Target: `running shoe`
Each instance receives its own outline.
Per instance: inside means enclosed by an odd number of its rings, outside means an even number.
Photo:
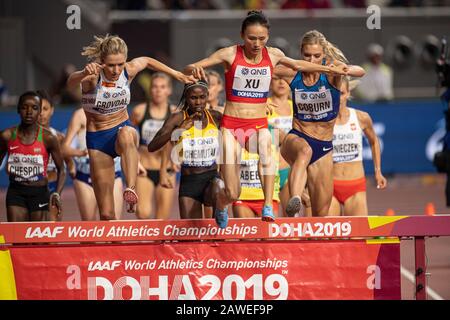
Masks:
[[[225,209],[221,210],[220,210],[216,208],[215,211],[215,220],[219,228],[223,229],[227,227],[228,221],[228,209],[226,206]]]
[[[301,212],[302,206],[301,197],[297,195],[296,195],[289,200],[287,205],[286,208],[286,214],[290,217],[298,216],[302,216]]]
[[[273,211],[273,207],[268,205],[265,205],[263,208],[261,216],[262,220],[268,222],[274,222],[275,220],[274,212]]]
[[[123,198],[125,202],[127,205],[127,212],[132,213],[136,212],[135,211],[135,205],[136,205],[138,201],[138,197],[136,193],[133,189],[134,188],[126,188],[124,192],[123,193]]]

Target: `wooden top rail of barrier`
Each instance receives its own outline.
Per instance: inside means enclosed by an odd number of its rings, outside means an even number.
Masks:
[[[0,222],[0,243],[5,244],[48,243],[69,243],[131,241],[187,241],[210,240],[224,240],[231,239],[238,240],[261,239],[272,240],[276,239],[317,240],[326,239],[389,237],[413,237],[450,236],[450,215],[437,215],[435,216],[387,216],[349,217],[323,217],[279,218],[273,223],[264,222],[257,218],[249,219],[230,219],[227,228],[220,230],[213,219],[175,220],[130,220],[89,222],[85,221],[57,222]]]

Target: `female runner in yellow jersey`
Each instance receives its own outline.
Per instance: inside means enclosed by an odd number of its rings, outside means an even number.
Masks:
[[[182,108],[180,112],[172,114],[147,147],[150,152],[158,150],[171,140],[175,145],[172,153],[180,158],[181,172],[179,199],[180,215],[182,219],[195,219],[203,217],[203,207],[215,207],[218,192],[223,188],[223,183],[219,176],[217,162],[219,154],[219,124],[222,117],[220,112],[213,110],[206,110],[208,94],[207,82],[199,81],[195,84],[186,84],[180,104]],[[216,221],[219,227],[225,228],[226,224],[221,223],[216,216]],[[171,160],[177,162],[177,158]],[[163,165],[162,170],[166,169]]]

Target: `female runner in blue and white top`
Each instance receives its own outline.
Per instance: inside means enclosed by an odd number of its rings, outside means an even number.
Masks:
[[[82,94],[82,106],[87,116],[87,130],[86,141],[90,159],[91,171],[91,176],[101,219],[110,220],[115,219],[113,194],[114,178],[114,158],[121,155],[121,163],[127,187],[123,194],[124,199],[128,206],[128,211],[133,212],[138,199],[135,189],[138,170],[137,132],[130,124],[127,109],[130,99],[130,83],[138,73],[146,68],[167,73],[183,83],[191,82],[193,77],[186,76],[154,59],[147,57],[140,57],[127,62],[127,44],[117,36],[107,35],[103,38],[97,36],[89,46],[84,48],[82,54],[88,57],[89,62],[83,70],[72,73],[67,81],[70,88],[81,84]]]
[[[286,208],[286,212],[290,217],[300,213],[301,207],[301,197],[307,180],[313,216],[327,216],[333,193],[333,172],[332,149],[333,129],[339,109],[340,98],[340,88],[343,75],[325,74],[317,72],[294,72],[290,70],[277,70],[277,74],[283,77],[290,85],[292,91],[294,115],[293,128],[289,133],[282,144],[281,153],[291,166],[289,178],[290,199]],[[320,32],[314,30],[306,33],[303,37],[300,48],[302,59],[316,64],[337,65],[344,65],[347,75],[357,77],[364,76],[364,70],[358,66],[346,66],[347,60],[340,50],[327,41]]]
[[[73,158],[75,165],[74,169],[69,169],[69,173],[73,180],[73,184],[80,216],[83,221],[93,221],[97,220],[97,216],[98,208],[90,174],[90,161],[86,146],[86,116],[84,110],[80,108],[74,112],[69,122],[66,135],[62,144],[62,151],[65,158],[68,157]],[[123,199],[122,197],[123,187],[120,162],[120,157],[114,158],[115,176],[113,191],[115,218],[120,221],[123,211]]]

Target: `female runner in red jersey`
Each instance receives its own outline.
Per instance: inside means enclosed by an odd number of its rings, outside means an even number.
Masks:
[[[6,197],[7,220],[11,222],[20,221],[43,221],[48,219],[49,204],[56,207],[58,214],[62,213],[60,194],[63,188],[65,180],[65,173],[61,151],[57,136],[47,129],[39,125],[38,121],[42,105],[42,99],[37,93],[30,91],[21,95],[18,104],[18,110],[21,120],[19,125],[5,130],[0,133],[0,164],[7,152],[8,155],[7,168],[10,182]],[[47,172],[48,161],[50,154],[54,162],[57,170],[56,191],[49,195]]]
[[[271,154],[271,138],[268,128],[266,110],[270,84],[274,67],[280,64],[296,70],[308,72],[318,72],[346,74],[346,66],[325,66],[300,60],[295,60],[287,57],[277,48],[265,47],[269,37],[269,22],[261,11],[250,11],[242,23],[241,34],[244,45],[235,45],[218,50],[208,57],[202,60],[189,65],[183,70],[187,74],[191,74],[200,79],[206,78],[204,69],[219,64],[224,64],[225,70],[226,103],[221,126],[221,131],[223,142],[223,163],[220,171],[225,184],[225,193],[219,197],[215,214],[216,221],[222,228],[226,227],[228,219],[227,205],[239,199],[240,191],[239,175],[240,171],[241,150],[242,146],[253,153],[259,153],[259,174],[263,188],[265,200],[261,216],[263,221],[274,221],[272,202],[275,172],[275,167]]]

